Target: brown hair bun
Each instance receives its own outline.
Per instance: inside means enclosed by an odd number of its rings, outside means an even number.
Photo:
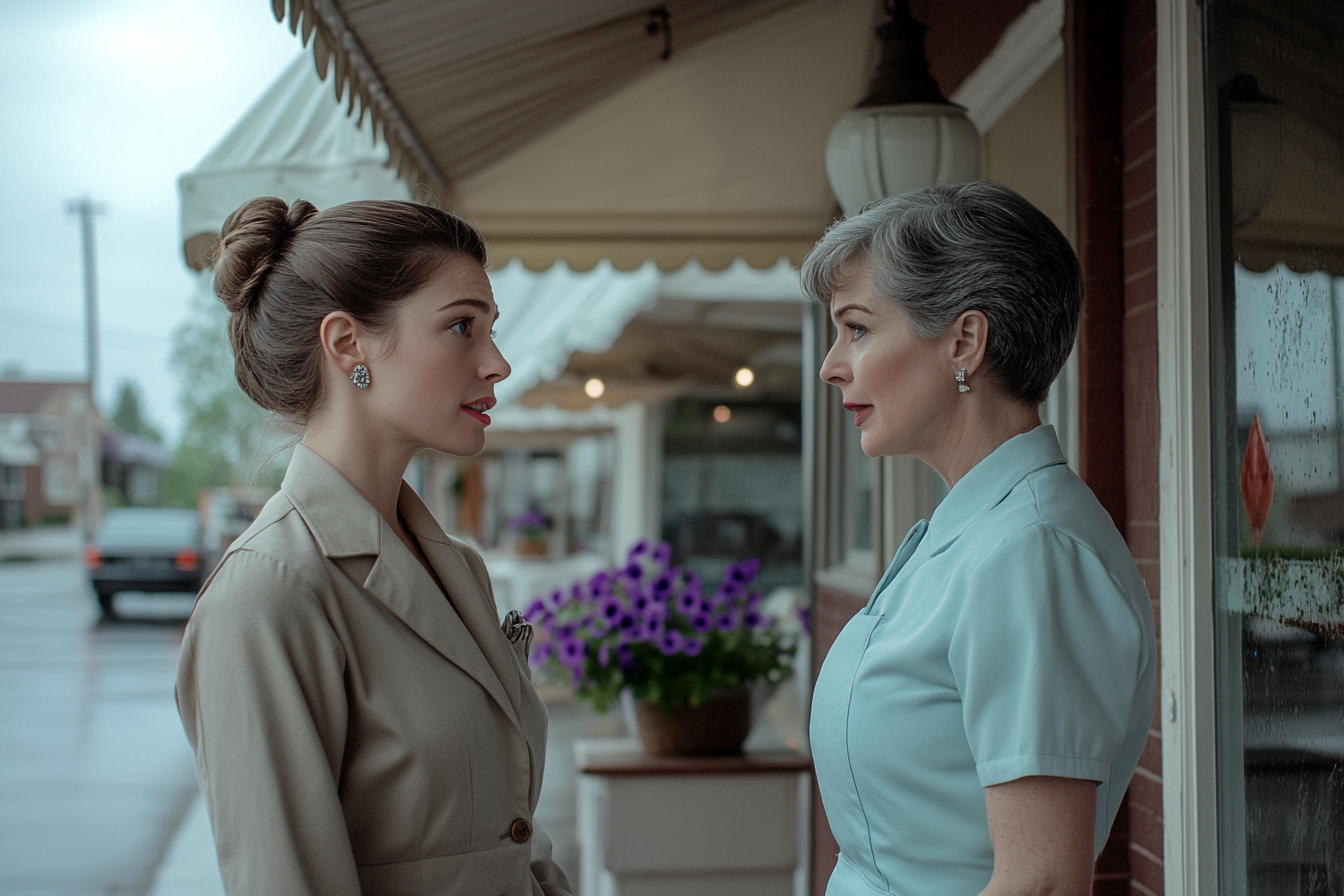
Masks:
[[[282,256],[293,232],[306,220],[317,213],[317,208],[305,200],[296,200],[291,206],[276,197],[261,197],[249,201],[233,212],[225,222],[214,260],[214,289],[217,296],[231,313],[242,313],[253,307],[260,297],[266,278]]]

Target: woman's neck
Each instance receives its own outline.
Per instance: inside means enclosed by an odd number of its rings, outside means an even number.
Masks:
[[[340,420],[321,418],[310,422],[301,441],[303,445],[316,453],[345,477],[351,484],[383,517],[399,536],[403,535],[397,509],[403,475],[415,451],[414,446],[393,444],[370,428],[353,425],[343,425]]]
[[[931,452],[921,458],[938,472],[950,489],[969,471],[1009,439],[1032,430],[1042,424],[1036,407],[989,394],[983,394],[966,403],[950,420],[946,429]]]

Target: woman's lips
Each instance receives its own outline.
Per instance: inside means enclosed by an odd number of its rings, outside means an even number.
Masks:
[[[844,403],[843,407],[847,410],[855,412],[854,422],[855,426],[861,426],[864,421],[872,414],[873,406],[868,404],[848,403]]]
[[[496,399],[490,396],[486,396],[463,404],[461,407],[463,411],[483,424],[487,426],[491,423],[491,418],[484,412],[496,405]]]

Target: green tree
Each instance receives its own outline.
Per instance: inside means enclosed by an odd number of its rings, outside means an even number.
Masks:
[[[143,437],[162,443],[164,438],[158,429],[146,421],[144,416],[142,396],[138,384],[131,380],[123,380],[118,384],[117,394],[111,421],[117,429],[124,433]]]
[[[194,508],[200,489],[221,486],[277,486],[283,474],[282,452],[294,438],[274,416],[255,405],[238,386],[233,371],[233,354],[227,338],[227,312],[213,295],[210,274],[204,274],[194,292],[189,317],[174,334],[170,365],[179,380],[179,400],[185,423],[165,481],[165,496],[169,504]]]

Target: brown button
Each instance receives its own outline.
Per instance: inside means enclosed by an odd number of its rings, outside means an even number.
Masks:
[[[512,823],[510,834],[511,838],[516,842],[521,844],[529,841],[532,834],[532,826],[526,819],[519,818]]]

